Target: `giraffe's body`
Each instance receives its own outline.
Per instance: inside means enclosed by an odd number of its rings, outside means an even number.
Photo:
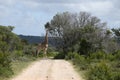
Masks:
[[[43,50],[45,57],[47,52],[48,46],[48,30],[46,30],[46,34],[44,42],[40,43],[39,44],[37,48],[37,53],[36,51],[37,57],[42,49]]]

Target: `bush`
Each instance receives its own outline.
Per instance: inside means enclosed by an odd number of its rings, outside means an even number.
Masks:
[[[90,54],[90,59],[99,59],[97,60],[101,59],[105,59],[106,57],[106,53],[102,52],[103,51],[98,51],[98,52]]]
[[[17,50],[14,51],[14,52],[17,57],[23,56],[23,51]]]
[[[10,61],[8,53],[4,53],[0,52],[0,76],[8,77],[12,75],[13,74],[11,66],[11,59]]]
[[[112,80],[120,80],[120,72],[115,72],[113,73],[112,74]]]
[[[80,69],[80,70],[84,70],[88,69],[88,62],[87,61],[83,55],[80,55],[76,53],[74,55],[73,64],[78,66]]]
[[[53,58],[56,59],[65,59],[65,54],[63,53],[59,53]]]
[[[66,56],[65,59],[68,60],[73,60],[76,53],[69,52]]]
[[[111,72],[112,72],[110,67],[104,62],[101,62],[94,65],[91,65],[89,69],[88,73],[87,77],[88,75],[88,80],[112,80],[112,76]]]
[[[47,53],[47,56],[50,57],[54,57],[59,53],[54,51],[52,52]]]
[[[4,67],[0,65],[0,76],[6,77],[10,77],[13,73],[12,69],[8,66],[9,67]]]
[[[106,56],[106,60],[107,59],[111,61],[114,61],[115,60],[115,56],[112,54],[107,54]]]
[[[36,51],[36,48],[34,46],[30,45],[26,45],[24,48],[23,52],[25,53],[23,54],[29,55],[33,55],[33,52],[35,55]]]
[[[85,58],[82,56],[76,53],[74,56],[74,63],[78,64],[78,65],[85,61]]]
[[[120,60],[120,50],[114,53],[116,54],[114,55],[116,60]]]
[[[112,71],[115,72],[120,72],[120,61],[112,61],[114,62],[110,62],[110,66],[112,67]]]
[[[10,54],[9,58],[13,61],[17,60],[21,57],[23,57],[24,53],[23,55],[23,51],[19,50],[16,50],[11,53]]]

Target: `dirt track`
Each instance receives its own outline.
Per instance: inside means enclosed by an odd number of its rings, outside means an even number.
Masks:
[[[30,65],[27,69],[23,70],[23,72],[14,78],[10,80],[83,80],[74,70],[71,64],[68,62],[64,60],[52,60],[48,59],[46,60],[41,60],[37,61]]]

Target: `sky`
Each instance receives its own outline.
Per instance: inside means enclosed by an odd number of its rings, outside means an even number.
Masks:
[[[29,35],[40,36],[45,35],[45,31],[44,27],[45,23],[51,20],[56,13],[60,13],[68,11],[69,12],[75,13],[79,13],[81,11],[89,12],[90,13],[94,16],[96,16],[101,19],[102,22],[107,22],[108,26],[108,28],[116,28],[120,27],[120,0],[0,0],[0,25],[2,25],[9,26],[7,25],[15,26],[15,29],[12,31],[17,34]]]

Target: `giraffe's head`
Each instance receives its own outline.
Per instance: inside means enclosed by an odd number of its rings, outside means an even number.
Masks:
[[[48,29],[50,27],[50,23],[48,21],[45,25],[45,29]]]

